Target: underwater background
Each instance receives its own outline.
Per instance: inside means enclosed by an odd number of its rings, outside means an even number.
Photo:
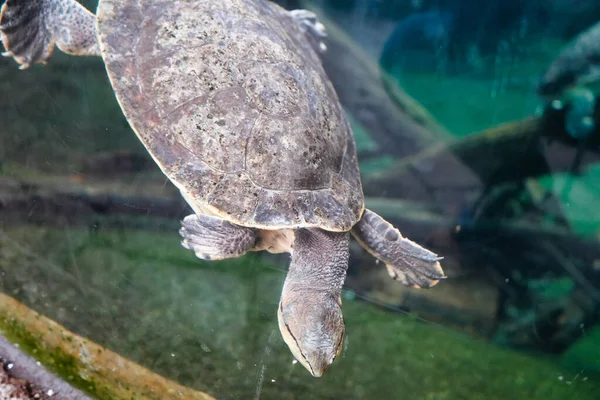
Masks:
[[[600,132],[595,80],[600,67],[600,32],[585,57],[561,63],[566,79],[543,81],[552,62],[600,20],[600,4],[592,0],[492,0],[484,2],[461,0],[284,0],[277,2],[288,9],[307,8],[316,12],[329,31],[324,64],[354,129],[367,206],[395,224],[404,235],[444,256],[443,266],[448,278],[430,290],[409,289],[390,279],[386,269],[354,242],[343,301],[347,337],[343,354],[321,379],[312,378],[293,358],[278,332],[276,310],[290,255],[254,253],[238,259],[204,262],[180,246],[179,221],[191,212],[177,190],[160,171],[131,130],[118,105],[100,58],[71,57],[56,51],[48,64],[19,71],[12,58],[0,58],[0,328],[4,336],[69,382],[96,398],[144,398],[171,398],[126,387],[165,377],[164,391],[177,384],[220,399],[600,399]],[[102,366],[111,359],[91,356],[73,347],[81,337],[146,369],[133,380]],[[85,6],[94,11],[97,1],[84,1]],[[31,317],[31,309],[49,319]],[[68,333],[52,336],[63,327]]]

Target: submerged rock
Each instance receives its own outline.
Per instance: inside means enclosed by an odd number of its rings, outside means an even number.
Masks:
[[[543,75],[538,87],[538,93],[542,96],[555,98],[569,88],[583,82],[588,82],[596,80],[600,77],[600,22],[599,22],[581,33],[569,42],[564,49],[550,65]]]

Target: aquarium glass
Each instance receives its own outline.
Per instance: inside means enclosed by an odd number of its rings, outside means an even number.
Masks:
[[[141,94],[138,106],[117,101],[102,56],[71,56],[56,48],[45,64],[37,63],[22,71],[12,57],[0,57],[0,326],[1,335],[67,382],[95,398],[190,398],[206,394],[216,399],[454,399],[600,400],[600,118],[597,100],[600,72],[600,3],[593,0],[280,0],[281,8],[312,10],[327,29],[326,51],[318,56],[331,85],[328,102],[340,102],[354,136],[365,205],[395,226],[409,247],[415,243],[444,258],[439,261],[446,277],[430,288],[413,288],[391,278],[388,269],[351,236],[348,269],[341,297],[346,334],[340,354],[320,378],[313,377],[296,359],[281,336],[277,313],[291,254],[261,251],[222,260],[203,260],[181,245],[180,222],[195,211],[156,162],[178,130],[154,131],[153,155],[142,145],[123,112],[151,126],[162,123],[140,107],[194,87],[162,80],[167,96],[139,84],[141,79],[112,58],[118,76]],[[70,12],[68,0],[42,0],[28,3],[31,10],[45,6],[44,16],[24,21],[29,35],[43,35],[66,20],[57,15]],[[192,74],[185,69],[189,38],[181,37],[181,45],[163,58],[140,57],[140,63],[177,76]],[[261,30],[275,29],[243,16],[220,35],[243,32],[241,57],[262,57],[252,50]],[[286,104],[270,102],[260,115],[274,115],[271,141],[293,140],[285,124],[294,116]],[[268,86],[292,71],[273,76],[277,62],[252,64],[260,96],[276,96]],[[311,161],[308,153],[285,159],[273,152],[277,169],[264,174],[266,181]],[[245,63],[223,53],[197,79],[223,79],[219,71]],[[252,194],[232,174],[225,203],[242,202]],[[187,1],[144,0],[137,5],[154,11]],[[199,120],[189,119],[202,136],[210,124],[197,95]],[[132,50],[112,41],[104,47],[105,58]],[[144,18],[133,38],[151,47],[143,32],[154,21]],[[308,135],[312,149],[331,139],[318,131]],[[259,198],[266,210],[300,206]],[[253,7],[264,0],[229,0],[237,7]],[[217,2],[198,0],[184,7],[216,7]],[[191,159],[200,151],[191,138],[185,155]],[[106,11],[101,23],[125,24]],[[13,27],[1,21],[5,47]],[[86,0],[80,2],[95,14],[98,1]],[[342,216],[324,212],[325,219],[340,224]],[[133,365],[116,371],[117,356]],[[80,338],[100,346],[91,354]],[[340,200],[348,199],[353,189],[339,189]],[[225,135],[238,134],[227,119]],[[206,42],[218,47],[220,38],[217,33]],[[282,19],[277,29],[285,29],[292,19]],[[209,19],[195,21],[199,33]],[[234,156],[220,149],[224,161]]]

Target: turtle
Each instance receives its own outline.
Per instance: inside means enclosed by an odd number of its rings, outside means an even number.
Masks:
[[[47,61],[55,46],[67,54],[101,56],[118,102],[131,127],[162,171],[179,190],[194,213],[181,220],[182,245],[203,260],[219,260],[241,256],[254,251],[292,254],[277,311],[278,326],[293,356],[315,377],[320,377],[342,351],[345,332],[341,295],[349,260],[349,240],[352,235],[366,250],[386,265],[390,275],[406,286],[429,288],[445,277],[438,255],[403,236],[397,228],[365,206],[353,133],[339,99],[323,68],[321,55],[326,49],[326,28],[310,10],[287,10],[267,0],[100,0],[95,15],[74,0],[7,0],[0,11],[0,34],[8,55],[24,68]]]

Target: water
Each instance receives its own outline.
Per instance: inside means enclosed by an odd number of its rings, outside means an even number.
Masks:
[[[176,190],[155,165],[129,127],[115,99],[100,59],[68,56],[57,51],[48,64],[19,71],[12,59],[0,59],[0,218],[0,291],[70,330],[168,379],[166,388],[177,383],[221,399],[340,399],[597,399],[600,394],[600,213],[597,206],[600,200],[600,133],[585,123],[586,135],[573,134],[572,129],[598,116],[590,102],[571,108],[571,87],[555,98],[543,98],[535,93],[539,78],[572,38],[600,19],[600,7],[587,0],[573,8],[558,0],[542,8],[539,1],[491,2],[487,14],[467,1],[320,1],[313,4],[330,30],[330,40],[324,62],[355,132],[367,205],[395,224],[406,236],[444,256],[442,263],[448,279],[429,290],[408,289],[388,277],[385,267],[354,243],[342,302],[347,334],[342,354],[320,379],[313,378],[293,357],[279,334],[276,311],[290,256],[255,253],[227,261],[202,261],[179,245],[179,220],[191,212]],[[36,331],[32,339],[22,332],[34,326],[18,322],[24,314],[7,308],[0,300],[0,324],[5,335],[60,371],[89,356],[79,351],[68,364],[47,346],[48,332]],[[101,377],[92,379],[76,367],[64,377],[98,398],[109,398]],[[422,34],[418,41],[407,40],[403,33]],[[300,7],[304,2],[287,1],[285,6]],[[598,89],[585,82],[593,94]]]

